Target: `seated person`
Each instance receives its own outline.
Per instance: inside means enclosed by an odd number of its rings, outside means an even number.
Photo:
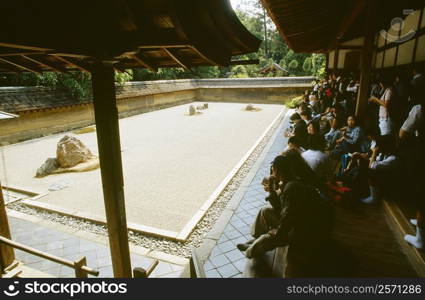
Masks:
[[[329,156],[324,152],[325,148],[325,141],[323,137],[319,134],[312,134],[314,135],[309,135],[308,140],[309,149],[300,154],[309,166],[324,183],[332,179],[333,176],[332,171],[332,162]]]
[[[288,151],[283,155],[277,156],[272,164],[272,174],[268,183],[264,187],[270,193],[266,200],[271,204],[261,209],[252,228],[252,234],[254,239],[244,244],[238,244],[237,248],[245,253],[248,258],[258,257],[275,248],[289,245],[287,253],[287,264],[292,266],[291,271],[297,272],[296,276],[304,276],[309,273],[309,268],[312,262],[321,258],[315,257],[318,248],[329,240],[332,224],[332,215],[329,203],[321,197],[317,190],[318,180],[314,173],[306,164],[297,151]]]
[[[338,132],[334,137],[332,144],[336,145],[334,150],[331,152],[333,157],[337,158],[341,157],[342,154],[358,152],[361,150],[361,146],[365,143],[365,136],[362,128],[357,124],[357,120],[355,116],[349,116],[347,120],[347,126],[341,128]]]
[[[362,203],[371,204],[377,203],[385,192],[389,193],[394,185],[398,168],[398,160],[396,154],[396,145],[394,137],[391,134],[386,136],[382,136],[378,139],[377,146],[372,149],[372,154],[367,164],[365,165],[360,161],[358,163],[360,168],[363,168],[364,172],[361,176],[368,178],[370,195],[367,197],[361,199]],[[359,156],[354,156],[352,161],[358,160],[364,160]],[[369,167],[365,170],[365,166]]]
[[[298,142],[301,147],[305,148],[307,143],[307,138],[308,134],[307,129],[307,124],[303,121],[301,117],[298,113],[294,113],[290,118],[293,123],[292,129],[291,129],[285,133],[285,137],[290,137],[295,136]]]
[[[335,135],[337,134],[339,129],[343,127],[345,122],[345,115],[342,108],[338,105],[335,105],[330,108],[328,113],[325,116],[328,120],[330,124],[330,131],[325,134],[325,138],[328,144],[328,149],[333,149],[334,145],[333,143]]]
[[[289,150],[295,150],[301,153],[305,151],[305,149],[301,147],[296,137],[294,136],[293,136],[288,139],[288,145],[284,152],[288,151]]]

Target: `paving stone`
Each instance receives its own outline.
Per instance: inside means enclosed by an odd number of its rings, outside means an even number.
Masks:
[[[106,266],[108,267],[103,267],[98,269],[99,273],[98,279],[99,278],[110,278],[114,277],[113,272],[112,266]]]
[[[63,248],[63,243],[60,241],[52,241],[54,242],[50,242],[46,244],[46,248],[47,252],[48,250],[52,250],[60,248]]]
[[[223,278],[229,278],[233,276],[238,274],[239,272],[237,268],[231,264],[227,264],[217,269],[217,271],[221,274]]]
[[[233,230],[231,231],[230,231],[226,233],[225,232],[225,236],[227,236],[229,240],[237,238],[241,236],[242,234],[237,230]]]
[[[181,276],[182,272],[183,271],[176,271],[171,273],[163,275],[162,275],[156,278],[179,278]]]
[[[168,274],[173,272],[173,271],[169,263],[161,262],[159,262],[159,263],[152,273],[151,272],[151,277],[158,277],[162,275]]]
[[[233,265],[241,272],[243,272],[244,271],[247,259],[248,258],[244,258],[235,262],[233,262]]]
[[[228,241],[229,239],[226,234],[222,234],[218,241],[216,242],[218,243],[222,243]]]
[[[229,259],[223,254],[210,258],[211,263],[217,268],[227,264],[230,263]]]
[[[216,246],[215,246],[211,252],[210,258],[211,257],[213,257],[223,254],[221,250],[221,249]]]
[[[234,244],[230,241],[228,241],[221,244],[218,244],[218,246],[222,252],[223,253],[224,253],[234,250]]]
[[[222,277],[219,272],[215,269],[211,270],[206,272],[206,277],[209,278],[222,278]]]
[[[241,259],[245,257],[240,250],[236,249],[233,250],[229,252],[225,253],[225,256],[232,262],[234,262]]]
[[[205,271],[207,271],[211,270],[215,268],[209,260],[205,262],[204,266],[203,266]]]
[[[105,257],[101,258],[95,259],[96,263],[99,268],[112,265],[112,262],[110,257]]]
[[[236,239],[230,241],[235,245],[235,246],[240,243],[245,243],[249,240],[251,239],[244,237],[246,236],[242,236]]]

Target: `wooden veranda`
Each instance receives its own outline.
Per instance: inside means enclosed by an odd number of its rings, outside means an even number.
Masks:
[[[55,1],[15,0],[17,1],[1,1],[0,6],[0,73],[35,72],[68,72],[75,70],[90,72],[92,77],[93,98],[105,208],[113,267],[114,277],[131,277],[132,273],[128,242],[119,128],[115,94],[114,71],[123,71],[128,68],[145,68],[156,72],[158,68],[177,67],[188,69],[195,66],[227,66],[233,64],[251,63],[254,61],[233,61],[231,57],[257,51],[261,41],[250,34],[240,22],[227,0],[200,1],[196,0],[103,0],[85,1],[81,0],[59,3]],[[13,249],[0,242],[0,264],[4,270],[14,259]],[[0,197],[0,235],[11,238],[3,199]]]

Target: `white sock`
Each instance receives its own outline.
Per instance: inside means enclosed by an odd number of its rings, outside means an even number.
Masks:
[[[415,226],[417,226],[417,219],[410,219],[410,223]]]
[[[369,186],[370,194],[370,196],[365,198],[361,199],[362,202],[366,204],[372,204],[376,203],[379,199],[378,198],[378,189],[374,186]]]
[[[408,243],[419,249],[423,249],[424,247],[424,233],[422,229],[418,227],[415,228],[417,228],[416,232],[416,236],[410,235],[406,235],[404,238]]]

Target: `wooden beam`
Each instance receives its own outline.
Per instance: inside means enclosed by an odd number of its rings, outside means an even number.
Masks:
[[[182,60],[177,57],[175,53],[172,52],[175,52],[166,48],[162,48],[163,51],[169,56],[179,65],[184,69],[187,70],[189,70],[189,68],[186,64],[182,62]]]
[[[210,64],[213,65],[217,65],[217,63],[216,63],[210,59],[199,50],[195,47],[193,46],[188,47],[193,50],[197,55],[206,61]]]
[[[24,70],[38,74],[42,73],[41,72],[41,70],[36,70],[32,68],[30,68],[19,63],[17,63],[13,61],[9,58],[8,59],[2,58],[0,58],[0,61],[2,61],[9,64]]]
[[[108,64],[101,62],[93,63],[92,73],[93,101],[100,163],[104,200],[113,270],[115,278],[130,278],[132,274],[128,238],[124,193],[124,186],[119,129],[118,114],[118,110],[116,104],[115,92],[114,71],[112,64]]]
[[[4,199],[2,189],[1,182],[0,184],[0,236],[11,239],[11,235],[7,216]],[[12,264],[15,259],[14,251],[12,247],[8,246],[3,243],[0,243],[0,272],[6,268],[11,264]],[[1,278],[1,272],[0,275]]]
[[[67,64],[84,72],[86,72],[90,73],[90,70],[89,72],[88,68],[84,67],[77,63],[73,60],[70,58],[65,58],[61,56],[57,55],[52,55],[52,56],[61,61]]]
[[[231,61],[229,65],[250,65],[259,64],[259,59],[248,59],[246,60],[237,60]]]
[[[366,3],[367,4],[365,0],[356,0],[353,8],[349,10],[349,15],[345,18],[343,20],[341,24],[338,28],[337,34],[336,36],[337,40],[340,40],[346,33],[350,28],[350,27],[356,20],[366,7]]]
[[[40,59],[36,59],[32,57],[26,55],[22,55],[20,56],[34,63],[36,63],[40,65],[50,69],[56,72],[61,72],[59,73],[66,72],[66,70],[61,70],[54,66],[45,62]]]
[[[11,43],[8,43],[0,42],[0,46],[5,47],[19,49],[29,50],[36,51],[51,51],[52,49],[36,47],[31,46],[19,45]]]
[[[422,18],[423,20],[424,9],[422,9],[420,13],[419,19],[417,27],[417,31],[415,37],[415,42],[412,56],[412,64],[414,64],[416,59],[416,55],[418,46],[419,38],[420,35],[419,34],[421,28]]]
[[[366,109],[369,97],[369,93],[371,82],[371,77],[373,56],[375,36],[376,22],[376,15],[378,12],[377,5],[376,1],[369,1],[367,8],[367,16],[365,30],[366,28],[365,37],[364,48],[362,53],[360,69],[361,73],[359,91],[357,101],[356,112],[356,116],[362,116]]]
[[[146,68],[152,72],[156,72],[158,71],[157,67],[153,66],[153,64],[147,61],[147,59],[143,57],[139,54],[132,54],[134,55],[129,55],[129,57],[136,61],[139,64],[145,68]]]

